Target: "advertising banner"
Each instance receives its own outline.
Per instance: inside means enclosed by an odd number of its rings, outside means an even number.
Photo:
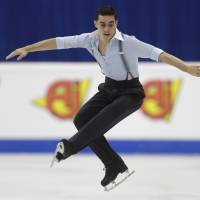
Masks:
[[[97,92],[98,84],[104,81],[104,77],[98,64],[94,63],[22,63],[5,63],[0,64],[0,139],[26,138],[29,139],[46,139],[68,137],[72,136],[77,131],[73,124],[73,118],[83,104]],[[191,76],[171,66],[160,63],[140,63],[139,69],[140,73],[140,80],[144,87],[146,96],[142,108],[122,121],[105,134],[109,139],[161,139],[165,140],[194,139],[200,139],[200,132],[199,123],[200,109],[199,104],[200,100],[199,87],[199,78]]]

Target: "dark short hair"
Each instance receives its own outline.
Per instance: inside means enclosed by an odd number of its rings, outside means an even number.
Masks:
[[[97,9],[95,17],[95,20],[98,20],[99,15],[106,16],[114,16],[116,21],[117,19],[117,15],[116,11],[112,6],[108,5],[106,6],[104,6]]]

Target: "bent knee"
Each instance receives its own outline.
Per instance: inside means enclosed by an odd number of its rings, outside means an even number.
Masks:
[[[88,114],[83,112],[81,112],[79,111],[74,118],[73,121],[74,124],[78,130],[84,126],[89,120],[90,119]]]
[[[78,130],[81,126],[81,118],[79,113],[77,113],[75,117],[73,119],[73,123]]]

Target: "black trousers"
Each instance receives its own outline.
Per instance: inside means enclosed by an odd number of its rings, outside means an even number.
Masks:
[[[73,154],[77,153],[85,147],[88,146],[92,149],[104,164],[106,166],[121,159],[120,157],[111,147],[104,136],[105,133],[115,125],[123,119],[138,109],[139,109],[142,104],[144,96],[144,91],[142,86],[137,78],[130,80],[120,81],[116,81],[112,79],[106,77],[105,82],[99,85],[98,89],[99,91],[85,104],[82,107],[77,114],[74,119],[74,123],[78,131],[78,132],[68,140],[73,144]]]

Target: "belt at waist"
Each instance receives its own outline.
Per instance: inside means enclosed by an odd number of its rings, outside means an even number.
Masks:
[[[136,78],[134,78],[130,80],[115,80],[108,77],[105,77],[105,87],[111,87],[124,88],[128,88],[132,87],[130,88],[140,87],[142,86],[140,82],[138,77]]]

